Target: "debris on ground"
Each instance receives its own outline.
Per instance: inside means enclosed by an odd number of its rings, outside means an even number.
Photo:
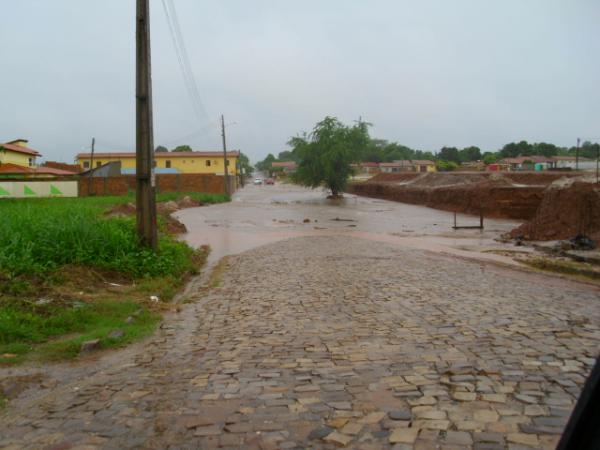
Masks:
[[[111,331],[108,336],[109,338],[114,339],[119,339],[123,337],[124,335],[124,331],[120,329],[116,329],[116,330]]]
[[[80,354],[85,354],[97,349],[99,347],[100,343],[100,339],[95,339],[91,340],[82,342],[80,349]]]

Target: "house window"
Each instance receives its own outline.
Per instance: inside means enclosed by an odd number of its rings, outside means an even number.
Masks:
[[[31,167],[33,166],[33,158],[30,158],[28,159],[29,167]]]
[[[217,166],[219,162],[218,160],[214,160],[213,163],[213,165]]]
[[[83,164],[83,168],[85,169],[89,169],[90,165],[90,162],[88,161],[84,161]]]
[[[97,161],[96,163],[96,167],[100,167],[102,164],[102,162],[101,161]]]
[[[171,168],[171,161],[169,160],[168,159],[165,163],[165,167],[167,168]]]
[[[230,165],[230,161],[228,160],[225,161],[226,166],[229,166]]]
[[[210,160],[206,160],[205,163],[207,167],[210,167],[211,166],[211,162]]]

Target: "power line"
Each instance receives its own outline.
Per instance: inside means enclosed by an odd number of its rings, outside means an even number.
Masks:
[[[162,0],[163,9],[167,20],[169,30],[173,43],[184,81],[184,84],[189,96],[192,107],[196,116],[201,122],[205,122],[209,117],[204,107],[191,66],[189,58],[175,6],[172,0]]]

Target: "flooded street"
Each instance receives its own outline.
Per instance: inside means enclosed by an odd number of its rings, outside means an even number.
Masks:
[[[193,246],[210,245],[211,251],[208,264],[213,264],[224,256],[235,254],[270,243],[294,237],[344,235],[426,250],[438,251],[488,260],[495,260],[511,264],[513,259],[482,252],[491,249],[507,248],[505,244],[494,242],[495,238],[517,226],[516,221],[485,219],[485,230],[453,230],[454,213],[424,207],[346,194],[343,200],[327,200],[325,191],[320,189],[312,190],[289,184],[277,184],[273,186],[248,185],[235,193],[231,203],[182,210],[174,214],[189,229],[184,239]],[[458,214],[457,225],[478,225],[479,217]]]
[[[127,448],[320,449],[333,450],[337,448],[384,449],[554,448],[599,352],[600,332],[598,288],[483,261],[518,264],[509,258],[484,251],[509,247],[493,239],[517,224],[506,221],[486,221],[486,230],[452,230],[453,214],[423,207],[350,196],[337,203],[325,200],[325,193],[288,185],[247,187],[236,193],[231,203],[183,210],[176,214],[190,230],[185,238],[194,245],[211,245],[211,265],[227,254],[217,282],[202,284],[202,275],[191,281],[175,311],[166,316],[153,337],[127,349],[73,364],[17,369],[0,374],[43,376],[44,383],[13,400],[0,418],[0,448],[13,450],[48,448],[114,449]],[[478,218],[459,215],[459,225],[476,223]]]

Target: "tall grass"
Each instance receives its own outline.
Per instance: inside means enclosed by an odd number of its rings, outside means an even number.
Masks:
[[[26,275],[44,275],[66,264],[83,265],[118,271],[135,277],[168,275],[186,272],[192,267],[193,250],[185,244],[165,235],[160,237],[158,253],[154,253],[138,245],[133,218],[106,218],[103,213],[108,206],[132,201],[131,197],[93,197],[95,198],[6,200],[0,201],[0,273],[11,276]]]

